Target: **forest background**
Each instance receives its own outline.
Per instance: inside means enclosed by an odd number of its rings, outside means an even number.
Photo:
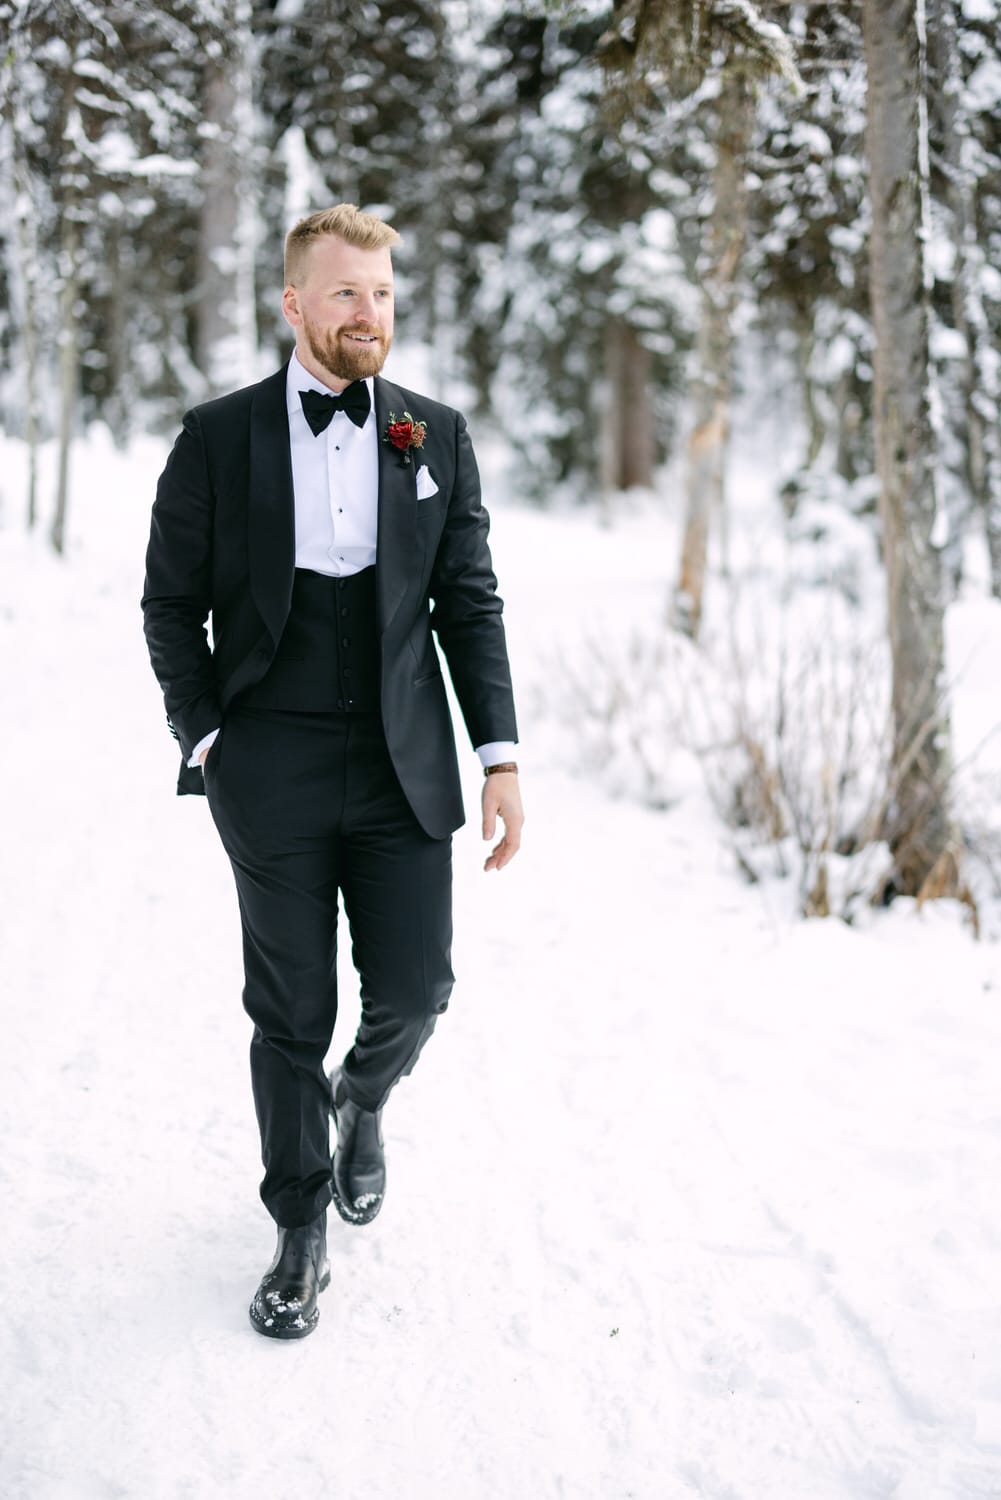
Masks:
[[[291,348],[276,294],[284,229],[315,206],[345,199],[385,215],[400,229],[398,339],[426,347],[434,396],[462,404],[503,447],[520,496],[559,515],[589,505],[610,525],[645,493],[678,518],[678,555],[664,560],[663,613],[626,638],[605,631],[559,665],[546,712],[567,727],[586,767],[655,806],[669,805],[674,752],[696,755],[745,875],[756,881],[767,867],[794,874],[803,912],[852,916],[860,901],[951,895],[975,918],[1000,889],[991,782],[966,795],[952,752],[943,620],[965,588],[1001,598],[1001,271],[1001,65],[995,0],[698,0],[508,5],[490,0],[273,1],[0,0],[2,147],[0,154],[0,414],[5,432],[28,446],[26,493],[4,481],[0,525],[44,529],[58,553],[65,551],[74,439],[100,423],[123,449],[140,433],[172,434],[184,407],[267,373]],[[733,531],[729,441],[743,411],[781,421],[785,437],[770,474],[770,540],[784,549],[781,587],[759,590]],[[38,450],[52,440],[59,451],[52,494],[40,492]],[[781,607],[809,595],[792,632]]]

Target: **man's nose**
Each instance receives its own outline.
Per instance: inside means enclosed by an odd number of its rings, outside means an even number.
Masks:
[[[368,323],[372,323],[378,321],[378,305],[373,294],[361,293],[355,311],[356,321]]]

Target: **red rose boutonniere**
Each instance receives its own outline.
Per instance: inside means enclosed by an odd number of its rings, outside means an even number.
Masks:
[[[411,450],[422,448],[425,439],[427,428],[426,422],[415,420],[411,413],[404,411],[402,419],[397,419],[395,412],[389,412],[387,428],[382,441],[400,451],[402,465],[411,465]]]

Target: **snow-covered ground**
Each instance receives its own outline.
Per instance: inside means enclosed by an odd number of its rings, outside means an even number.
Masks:
[[[257,1141],[247,1071],[236,908],[229,870],[202,802],[173,797],[176,758],[145,654],[138,605],[151,488],[165,449],[150,441],[118,456],[97,432],[77,451],[70,562],[20,535],[19,449],[0,450],[4,811],[0,863],[4,1020],[2,1060],[4,1313],[0,1323],[0,1495],[5,1500],[678,1500],[967,1500],[1001,1496],[1001,982],[997,945],[972,941],[960,907],[898,905],[857,925],[794,922],[781,890],[743,885],[694,776],[667,813],[616,800],[568,770],[572,749],[530,709],[523,717],[526,846],[503,875],[482,876],[475,757],[466,755],[471,823],[456,840],[456,997],[420,1064],[386,1109],[390,1186],[380,1219],[362,1231],[331,1221],[332,1279],[315,1336],[299,1345],[261,1340],[245,1310],[273,1248],[273,1229],[257,1199]],[[553,650],[606,611],[640,620],[658,606],[676,544],[671,526],[642,511],[611,529],[495,503],[494,548],[524,702],[539,705]],[[988,731],[997,683],[997,611],[971,603],[963,617],[969,737]],[[347,965],[337,1055],[358,1014]]]

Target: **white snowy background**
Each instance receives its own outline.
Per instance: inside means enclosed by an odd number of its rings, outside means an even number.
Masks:
[[[237,912],[229,869],[202,802],[174,797],[176,755],[145,653],[138,605],[151,492],[167,446],[150,438],[119,454],[98,426],[76,450],[68,561],[20,533],[24,453],[13,441],[0,447],[4,802],[0,883],[3,994],[0,1495],[5,1500],[667,1500],[963,1500],[1001,1496],[1001,982],[996,941],[975,941],[959,904],[901,902],[845,923],[799,920],[789,882],[744,883],[693,762],[675,761],[667,810],[655,812],[579,773],[574,728],[546,713],[555,667],[591,631],[621,632],[657,617],[677,553],[678,497],[639,500],[610,525],[590,510],[556,518],[520,505],[485,443],[494,543],[522,709],[525,848],[504,874],[483,876],[475,756],[466,748],[469,824],[456,839],[456,995],[419,1067],[386,1109],[390,1183],[383,1213],[369,1229],[330,1224],[331,1277],[316,1335],[298,1345],[261,1340],[245,1309],[273,1250],[273,1228],[257,1198],[258,1145],[248,1079]],[[1001,612],[973,578],[948,623],[958,755],[978,744],[997,720]],[[749,537],[770,476],[757,448],[734,456],[734,532]],[[334,1059],[349,1045],[358,1005],[347,961]]]

